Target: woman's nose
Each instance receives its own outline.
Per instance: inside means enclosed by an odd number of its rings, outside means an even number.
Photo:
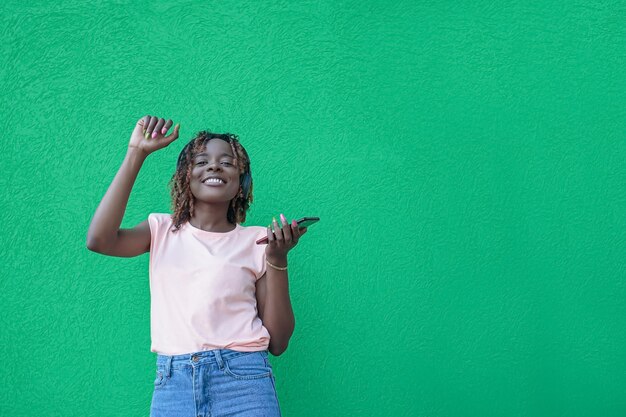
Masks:
[[[211,168],[215,169],[214,170],[218,168],[221,169],[220,165],[218,161],[215,162],[207,164],[207,168],[205,169],[209,170]]]

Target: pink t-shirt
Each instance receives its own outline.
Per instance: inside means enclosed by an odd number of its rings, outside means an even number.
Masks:
[[[197,228],[186,222],[177,232],[173,233],[171,215],[167,213],[151,213],[148,217],[151,234],[149,273],[151,301],[151,351],[165,355],[184,354],[215,349],[229,349],[248,352],[268,349],[270,335],[258,316],[255,292],[256,281],[265,273],[265,245],[256,245],[256,240],[267,235],[266,228],[261,226],[244,226],[237,224],[235,229],[227,233],[208,232]]]

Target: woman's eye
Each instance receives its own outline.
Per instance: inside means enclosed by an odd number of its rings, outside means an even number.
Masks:
[[[224,161],[225,162],[221,162],[221,164],[228,165],[228,166],[232,166],[232,164],[228,162]],[[196,165],[198,165],[206,163],[206,161],[200,161],[196,162]]]

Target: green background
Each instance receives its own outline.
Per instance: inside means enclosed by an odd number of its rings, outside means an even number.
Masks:
[[[4,416],[148,416],[156,361],[150,349],[148,254],[133,258],[106,257],[86,250],[86,237],[91,218],[121,164],[134,123],[144,114],[157,115],[181,124],[180,139],[147,159],[132,191],[122,227],[133,227],[153,212],[169,212],[169,181],[181,148],[200,129],[237,133],[251,156],[256,197],[245,225],[265,225],[282,211],[289,219],[316,215],[321,218],[289,255],[291,295],[297,326],[286,353],[272,360],[283,416],[626,416],[626,255],[625,10],[623,2],[578,1],[529,4],[508,2],[243,2],[17,2],[1,4],[2,185],[0,356],[2,363],[0,414]]]

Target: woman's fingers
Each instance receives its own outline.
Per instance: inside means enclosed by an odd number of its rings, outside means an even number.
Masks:
[[[165,135],[170,128],[172,126],[173,122],[170,118],[169,121],[168,119],[162,127],[161,126],[160,133],[161,135]]]
[[[276,236],[276,238],[277,244],[281,244],[284,240],[282,229],[279,226],[277,221],[275,217],[274,216],[272,223],[273,229]]]
[[[300,237],[306,232],[307,228],[300,228],[294,219],[290,224],[281,212],[280,217],[281,227],[275,217],[272,219],[272,223],[267,227],[268,239],[268,246],[280,248],[284,250],[289,250],[296,246]]]
[[[137,121],[129,142],[129,147],[136,148],[148,154],[167,146],[172,142],[178,138],[180,123],[175,126],[172,133],[168,136],[164,136],[163,132],[167,132],[174,122],[170,118],[168,120],[154,116],[146,115]]]
[[[288,244],[292,242],[293,238],[292,237],[291,228],[285,216],[281,213],[280,216],[281,221],[282,225],[282,229],[284,240]]]
[[[145,132],[150,120],[150,116],[149,115],[145,115],[139,122],[143,129],[143,132],[141,133],[145,133]]]
[[[301,234],[300,235],[300,230],[295,219],[291,222],[290,228],[291,226],[292,240],[295,244],[296,243],[298,242]]]
[[[180,124],[177,124],[174,129],[172,133],[164,138],[167,144],[168,144],[172,142],[176,139],[178,138],[179,132]]]
[[[165,125],[165,121],[163,118],[159,118],[155,127],[152,134],[151,133],[151,138],[155,138],[161,134],[161,130],[164,125]]]
[[[274,234],[272,231],[270,226],[267,227],[268,245],[269,245],[273,244],[275,240]]]
[[[148,121],[147,125],[144,125],[145,131],[144,137],[147,139],[151,136],[155,126],[158,119],[158,118],[151,116],[146,116],[148,117]]]
[[[141,119],[141,123],[143,127],[146,137],[150,137],[154,138],[158,135],[165,135],[172,126],[173,122],[172,118],[167,120],[153,116],[148,115]]]

